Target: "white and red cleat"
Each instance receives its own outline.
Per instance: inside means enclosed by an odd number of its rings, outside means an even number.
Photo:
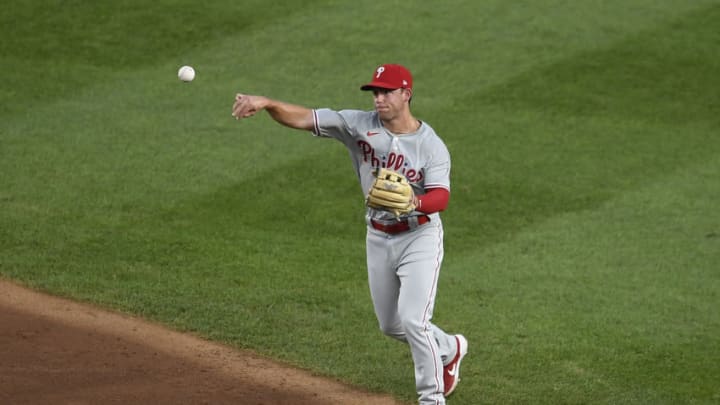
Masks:
[[[460,335],[455,335],[457,346],[457,353],[451,362],[444,366],[444,395],[447,397],[454,391],[460,379],[460,365],[463,358],[467,353],[468,347],[468,343],[464,336]]]

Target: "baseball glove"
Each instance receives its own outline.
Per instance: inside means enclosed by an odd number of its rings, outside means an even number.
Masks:
[[[397,218],[402,214],[407,214],[411,212],[415,209],[415,197],[412,188],[404,175],[385,168],[378,168],[374,174],[376,178],[368,194],[366,201],[367,206],[377,209],[393,212]]]

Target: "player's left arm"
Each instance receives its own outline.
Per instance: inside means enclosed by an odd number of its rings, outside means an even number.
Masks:
[[[446,146],[439,137],[434,137],[426,144],[431,152],[424,169],[423,189],[424,193],[416,195],[416,211],[428,214],[442,211],[446,209],[449,203],[450,195],[450,182],[451,160],[449,152]]]

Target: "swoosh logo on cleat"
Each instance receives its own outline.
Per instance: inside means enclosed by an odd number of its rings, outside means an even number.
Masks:
[[[456,375],[458,367],[458,365],[457,363],[453,365],[453,366],[448,372],[449,375],[454,377]]]

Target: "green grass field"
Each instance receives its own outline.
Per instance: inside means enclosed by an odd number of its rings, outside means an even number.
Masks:
[[[235,92],[258,93],[313,107],[371,109],[371,97],[359,90],[377,64],[394,61],[409,66],[415,74],[414,113],[437,129],[453,156],[453,194],[445,214],[446,252],[434,320],[449,332],[463,332],[471,344],[454,404],[720,404],[720,29],[720,0],[499,1],[451,0],[437,4],[418,1],[262,1],[73,1],[31,0],[0,8],[0,197],[0,276],[42,290],[138,315],[281,360],[407,401],[414,401],[413,371],[408,349],[379,333],[366,286],[362,195],[342,144],[278,126],[265,114],[239,123],[229,116]],[[179,83],[175,72],[184,63],[194,66],[198,75],[193,83]]]

